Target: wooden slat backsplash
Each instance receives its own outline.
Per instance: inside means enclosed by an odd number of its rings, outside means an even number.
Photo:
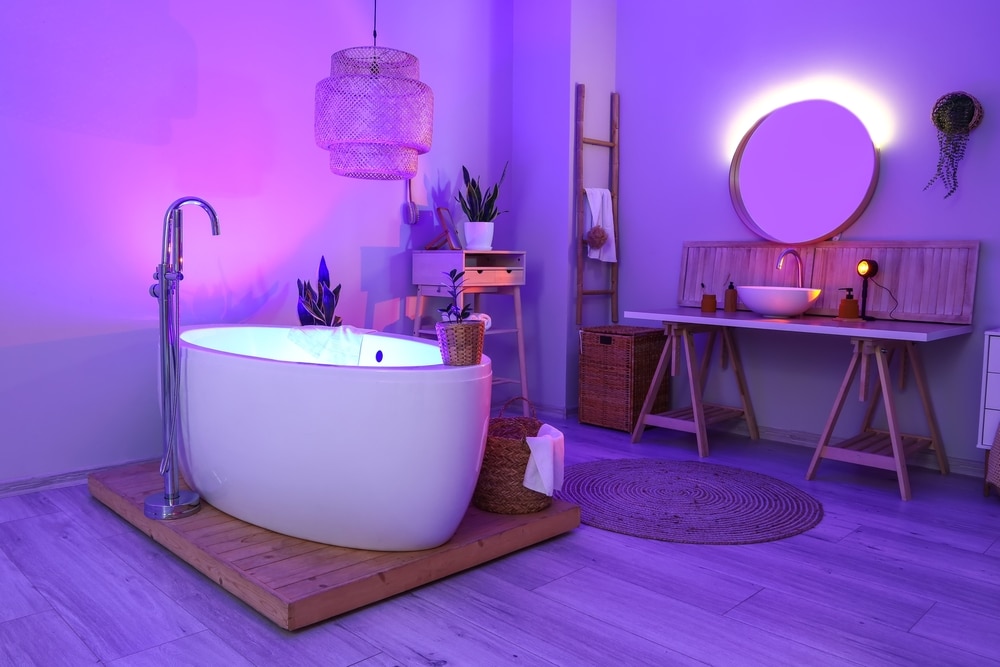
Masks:
[[[855,298],[860,299],[861,279],[856,272],[857,263],[863,258],[874,259],[879,265],[879,272],[873,281],[883,285],[870,284],[868,313],[876,318],[964,324],[972,322],[979,249],[979,241],[836,241],[795,248],[802,258],[805,286],[822,288],[822,294],[810,314],[836,316],[839,302],[846,292],[838,291],[842,287],[853,287]],[[721,305],[723,291],[730,280],[736,285],[796,286],[797,268],[794,258],[787,258],[783,270],[776,270],[777,259],[786,246],[763,242],[688,242],[683,247],[678,303],[683,306],[699,307],[703,291],[717,294]],[[889,292],[896,297],[898,305],[894,304]]]

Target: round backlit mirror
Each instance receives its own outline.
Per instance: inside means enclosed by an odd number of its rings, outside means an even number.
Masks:
[[[878,179],[878,152],[865,126],[851,111],[833,102],[825,100],[808,100],[781,107],[761,118],[745,135],[734,156],[730,171],[730,191],[737,214],[751,230],[768,240],[790,244],[812,243],[828,239],[842,232],[861,215],[873,195]]]

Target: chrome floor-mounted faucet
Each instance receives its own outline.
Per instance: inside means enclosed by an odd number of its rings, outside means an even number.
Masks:
[[[177,445],[179,421],[179,281],[183,279],[182,224],[181,206],[192,204],[200,206],[210,218],[212,235],[220,234],[218,217],[212,206],[202,199],[195,197],[183,197],[173,202],[167,209],[164,220],[161,260],[154,274],[155,283],[150,287],[150,294],[159,300],[159,335],[162,431],[163,456],[159,470],[164,480],[164,494],[152,494],[145,499],[144,515],[154,519],[175,519],[195,513],[200,509],[200,497],[194,491],[182,491],[179,487],[179,478]]]
[[[782,252],[779,256],[776,266],[779,270],[783,269],[783,266],[786,256],[790,255],[794,256],[797,261],[797,266],[798,270],[797,277],[797,287],[801,288],[804,287],[803,274],[803,267],[802,260],[798,252],[795,249],[789,248]]]

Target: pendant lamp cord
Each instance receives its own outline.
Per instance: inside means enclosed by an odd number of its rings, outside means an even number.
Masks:
[[[377,0],[373,0],[373,49],[372,62],[370,67],[370,71],[372,75],[377,77],[380,73],[380,69],[378,61],[377,36]]]

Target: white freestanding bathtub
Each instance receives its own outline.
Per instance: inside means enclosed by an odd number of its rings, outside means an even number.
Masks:
[[[490,407],[492,371],[487,357],[477,366],[444,366],[435,342],[375,332],[353,333],[342,327],[347,342],[325,338],[340,334],[325,327],[234,326],[191,327],[180,334],[181,430],[179,455],[183,476],[211,506],[249,523],[307,540],[353,548],[390,551],[420,550],[438,546],[450,540],[468,508],[482,461]],[[356,363],[343,366],[344,348]]]

